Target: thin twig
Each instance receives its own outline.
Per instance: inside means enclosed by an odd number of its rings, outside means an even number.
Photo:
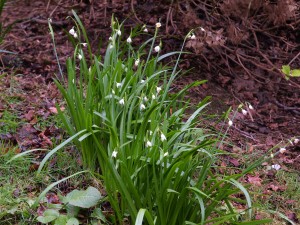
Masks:
[[[287,64],[289,65],[295,60],[299,57],[300,53],[300,52]]]

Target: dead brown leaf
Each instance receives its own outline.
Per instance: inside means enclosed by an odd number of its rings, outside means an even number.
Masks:
[[[259,175],[252,176],[248,175],[248,179],[249,183],[250,183],[257,186],[261,186],[262,184],[261,185],[262,180],[259,176]]]

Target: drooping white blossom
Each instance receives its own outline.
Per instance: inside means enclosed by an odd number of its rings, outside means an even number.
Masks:
[[[163,89],[160,87],[156,87],[157,94],[158,93]]]
[[[233,121],[231,120],[229,120],[228,123],[229,126],[232,126],[233,125]]]
[[[242,113],[243,115],[247,115],[248,112],[246,111],[248,110],[242,109]]]
[[[69,30],[69,32],[73,37],[76,32],[74,29],[74,28],[73,26],[72,29]]]
[[[132,43],[132,41],[131,37],[128,37],[127,39],[127,43]]]
[[[121,29],[117,30],[117,35],[121,36],[121,30],[119,30]]]
[[[112,152],[112,157],[115,158],[116,158],[118,152],[115,150]]]
[[[161,136],[161,141],[163,141],[167,140],[165,135],[162,133],[161,132],[160,138]]]
[[[147,147],[152,147],[152,143],[148,140],[147,139],[146,146]]]
[[[190,37],[191,40],[195,40],[196,38],[196,37],[193,33]]]
[[[140,108],[141,111],[146,109],[146,108],[144,104],[142,104],[141,103]]]
[[[253,106],[250,104],[249,105],[249,109],[254,110]]]
[[[279,152],[282,154],[284,154],[286,152],[286,148],[280,148]]]
[[[81,60],[82,59],[82,55],[80,54],[78,54],[78,59]]]
[[[119,104],[122,105],[126,104],[125,103],[125,101],[123,97],[120,101],[119,99]]]
[[[139,65],[140,61],[139,59],[136,59],[134,65],[137,66]]]
[[[116,86],[117,88],[121,88],[122,87],[122,83],[118,83],[117,81]]]
[[[160,46],[156,46],[154,49],[155,52],[159,52],[160,50]]]
[[[160,28],[161,27],[161,23],[159,22],[157,22],[155,26],[157,27],[155,28]]]

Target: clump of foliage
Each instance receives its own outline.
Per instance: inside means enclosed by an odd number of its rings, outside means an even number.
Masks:
[[[262,224],[270,220],[252,221],[252,206],[248,191],[236,180],[257,166],[259,161],[239,174],[226,176],[218,173],[217,155],[222,153],[216,146],[216,141],[213,135],[205,133],[198,121],[199,116],[208,103],[206,98],[196,106],[196,109],[189,117],[187,111],[191,106],[185,97],[187,90],[205,81],[195,81],[177,93],[172,92],[172,83],[181,73],[177,68],[182,51],[160,55],[161,45],[157,39],[160,23],[156,24],[154,36],[136,48],[133,43],[136,36],[146,29],[135,29],[122,42],[123,25],[112,19],[112,34],[104,57],[93,55],[86,31],[75,12],[76,27],[71,29],[70,33],[77,41],[74,56],[67,60],[67,83],[57,80],[55,81],[67,104],[67,112],[62,112],[58,106],[59,115],[70,138],[49,152],[40,165],[39,172],[51,156],[72,141],[81,152],[84,167],[90,170],[103,181],[108,200],[115,213],[115,223],[123,224],[125,218],[138,225],[146,220],[148,224],[170,225],[181,224]],[[178,60],[168,67],[162,64],[162,59],[178,54]],[[235,207],[236,202],[247,205],[242,213]],[[242,192],[246,198],[236,198]]]

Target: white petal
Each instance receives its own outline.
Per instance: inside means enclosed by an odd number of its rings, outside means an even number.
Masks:
[[[294,140],[294,144],[297,144],[299,141],[299,139],[297,138],[295,139]]]
[[[162,133],[161,134],[161,141],[163,141],[167,140],[165,135]]]
[[[74,28],[73,28],[69,30],[69,32],[72,36],[76,33],[75,32]]]
[[[248,110],[242,109],[242,113],[243,115],[247,115],[248,112],[246,111]]]
[[[146,108],[144,104],[141,104],[140,106],[140,110],[145,110]]]
[[[161,23],[159,22],[157,23],[156,23],[155,27],[156,25],[156,29],[157,28],[161,27]]]
[[[146,142],[146,147],[152,147],[152,143],[149,141]]]
[[[121,88],[122,87],[122,83],[116,83],[116,86],[117,88]]]
[[[254,110],[253,106],[250,104],[249,105],[249,109]]]
[[[279,150],[281,154],[282,154],[286,152],[286,148],[280,148],[280,150]]]
[[[121,36],[121,31],[119,30],[117,30],[117,35]]]
[[[190,39],[195,40],[196,38],[197,37],[193,34],[194,35],[190,36]]]
[[[162,89],[161,87],[157,87],[156,89],[158,94]]]
[[[155,52],[159,52],[160,50],[160,46],[157,46],[154,48]]]
[[[138,66],[140,61],[138,58],[136,61],[135,59],[135,66]]]
[[[276,165],[273,165],[270,167],[276,170],[278,170],[282,167],[278,164],[274,164]]]
[[[80,54],[78,54],[78,59],[81,60],[82,59],[82,55]]]
[[[148,33],[148,29],[146,27],[143,31],[146,33]]]
[[[122,100],[119,100],[119,104],[122,105],[126,104],[125,103],[124,99],[120,99]]]
[[[114,150],[112,153],[112,157],[115,158],[116,158],[118,152]]]
[[[131,43],[132,41],[131,37],[128,37],[127,39],[127,43]]]
[[[233,121],[229,120],[228,123],[229,126],[232,126],[233,125]]]

